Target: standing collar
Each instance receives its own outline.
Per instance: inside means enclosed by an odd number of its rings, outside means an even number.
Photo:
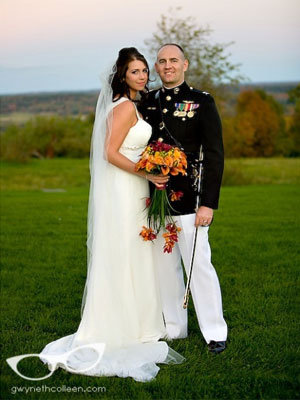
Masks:
[[[179,85],[171,88],[167,88],[164,86],[161,87],[161,91],[164,93],[172,93],[176,94],[180,92],[181,91],[185,90],[189,88],[189,87],[185,80],[184,82],[183,82]]]

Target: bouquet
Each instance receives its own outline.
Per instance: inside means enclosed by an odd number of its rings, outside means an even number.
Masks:
[[[165,238],[164,252],[170,253],[178,239],[178,233],[182,229],[177,226],[171,214],[176,212],[170,202],[179,201],[182,197],[184,193],[171,191],[169,200],[165,185],[162,189],[155,188],[151,198],[146,198],[146,206],[148,209],[148,227],[143,226],[143,229],[140,234],[143,240],[149,240],[153,241],[162,228],[166,231],[162,236]],[[187,162],[185,153],[175,146],[163,143],[161,138],[159,140],[148,145],[143,152],[140,159],[136,164],[135,169],[137,171],[142,170],[151,174],[161,174],[166,175],[170,174],[174,176],[179,174],[186,175]]]

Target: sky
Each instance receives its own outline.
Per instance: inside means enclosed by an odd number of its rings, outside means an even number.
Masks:
[[[144,40],[151,37],[162,14],[168,14],[170,7],[182,6],[179,17],[193,16],[197,24],[202,27],[209,26],[213,29],[210,39],[212,43],[222,43],[235,42],[229,48],[231,55],[230,60],[234,63],[241,63],[240,72],[253,82],[300,81],[300,0],[185,0],[184,2],[175,0],[110,0],[0,0],[0,24],[1,28],[0,43],[0,94],[8,94],[34,92],[88,90],[100,88],[99,75],[106,66],[116,59],[119,49],[123,47],[135,46],[141,51],[145,50]]]

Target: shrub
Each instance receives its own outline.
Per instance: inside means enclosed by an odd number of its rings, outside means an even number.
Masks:
[[[69,117],[65,118],[54,116],[48,117],[38,116],[27,122],[21,127],[14,125],[10,125],[1,135],[1,140],[0,157],[4,160],[15,160],[24,161],[28,160],[32,157],[45,158],[52,158],[56,156],[78,157],[79,158],[89,156],[90,142],[93,124],[91,119],[83,120],[80,118],[73,118]]]

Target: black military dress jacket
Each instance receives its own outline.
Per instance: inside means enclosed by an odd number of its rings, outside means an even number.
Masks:
[[[171,89],[162,88],[149,92],[147,99],[140,105],[140,110],[144,118],[152,127],[152,135],[149,142],[162,138],[165,143],[179,146],[183,149],[187,156],[188,167],[186,176],[179,175],[175,176],[170,175],[170,180],[167,187],[167,192],[183,192],[183,197],[179,200],[171,203],[172,207],[181,215],[193,213],[196,211],[197,197],[199,193],[198,189],[199,169],[199,150],[202,143],[203,155],[203,170],[201,188],[201,193],[198,206],[203,205],[217,210],[224,165],[224,154],[221,121],[213,98],[210,94],[200,91],[188,86],[185,81],[180,85]],[[150,185],[153,191],[154,185]]]

